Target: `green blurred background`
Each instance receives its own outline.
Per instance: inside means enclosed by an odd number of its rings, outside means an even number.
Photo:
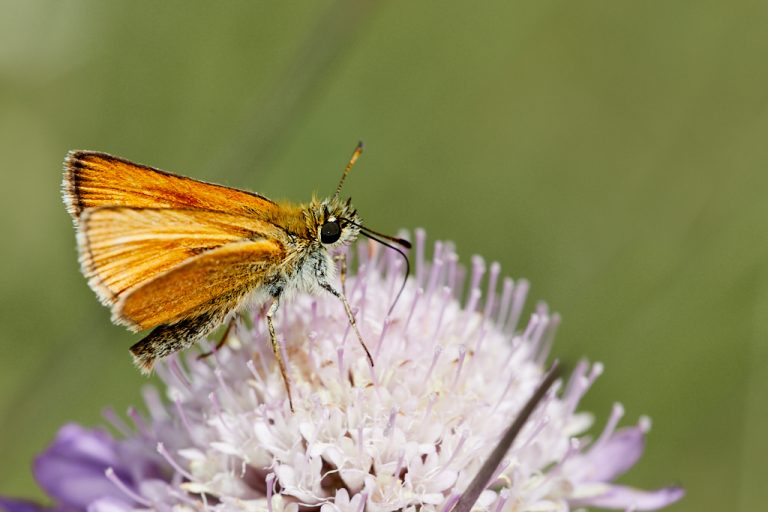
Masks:
[[[66,421],[99,425],[101,407],[140,403],[139,388],[145,381],[132,366],[126,348],[138,338],[113,325],[78,271],[72,226],[59,197],[62,158],[70,148],[97,149],[191,176],[258,191],[272,198],[308,199],[312,191],[329,193],[358,138],[366,141],[366,152],[346,187],[370,226],[386,232],[421,226],[434,238],[454,240],[464,262],[474,253],[500,261],[506,274],[532,280],[532,299],[544,299],[564,316],[554,353],[573,362],[582,355],[604,362],[607,370],[583,404],[604,420],[614,400],[626,405],[625,425],[645,413],[655,420],[645,457],[622,481],[647,488],[682,482],[689,496],[672,510],[759,510],[768,502],[768,440],[768,200],[768,9],[765,2],[572,1],[492,2],[311,0],[299,2],[77,1],[0,1],[0,209],[4,245],[0,251],[0,494],[39,497],[28,463]]]

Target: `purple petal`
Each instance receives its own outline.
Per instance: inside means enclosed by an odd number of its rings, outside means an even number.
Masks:
[[[575,468],[574,477],[577,481],[592,482],[609,482],[626,472],[638,461],[644,449],[645,430],[640,426],[619,430],[602,443],[593,447],[586,453],[574,458],[571,462],[571,466]]]
[[[601,508],[625,510],[629,508],[639,511],[652,510],[663,508],[681,499],[684,495],[684,490],[679,487],[668,487],[653,491],[644,491],[622,486],[611,486],[607,492],[598,496],[569,501],[572,506],[588,506]]]
[[[49,448],[49,452],[66,456],[75,456],[89,462],[107,466],[117,464],[114,449],[116,444],[114,440],[107,432],[97,429],[89,430],[73,423],[62,426],[58,432],[53,444]]]
[[[126,483],[131,482],[138,482],[149,479],[164,479],[168,476],[162,471],[161,462],[157,453],[154,449],[154,445],[150,450],[145,440],[129,439],[125,439],[116,444],[115,453],[120,462],[119,466],[113,466],[114,470]],[[123,473],[130,476],[126,477]]]
[[[118,473],[120,462],[116,454],[116,442],[106,432],[98,430],[88,430],[74,424],[68,424],[61,428],[53,442],[48,449],[36,458],[33,469],[36,478],[41,487],[58,503],[63,506],[83,510],[92,502],[103,497],[113,497],[120,500],[125,500],[126,496],[105,477],[105,469],[113,466]]]
[[[87,512],[127,512],[133,510],[134,508],[123,501],[110,497],[98,499],[87,507]]]
[[[7,512],[41,512],[45,510],[45,507],[31,501],[10,499],[11,498],[0,497],[0,511]]]

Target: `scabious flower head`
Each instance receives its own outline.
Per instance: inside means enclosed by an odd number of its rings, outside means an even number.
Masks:
[[[296,512],[303,509],[327,512],[450,511],[493,450],[500,437],[538,386],[559,319],[540,304],[526,323],[520,323],[528,283],[500,278],[500,267],[475,257],[469,270],[461,266],[451,244],[436,242],[431,261],[426,261],[424,232],[416,231],[415,275],[409,277],[393,311],[389,311],[403,281],[403,261],[394,253],[369,244],[357,244],[357,272],[346,280],[346,291],[376,365],[371,367],[355,338],[340,302],[335,297],[300,295],[283,303],[275,320],[293,390],[294,411],[290,410],[284,386],[269,347],[269,338],[261,310],[237,328],[228,347],[201,361],[189,352],[157,366],[166,397],[151,388],[145,391],[146,415],[130,410],[131,427],[110,412],[107,417],[120,433],[118,440],[104,432],[67,425],[35,465],[36,477],[61,510],[120,511],[129,509]],[[579,363],[565,384],[553,387],[530,417],[473,507],[477,511],[565,511],[579,507],[642,510],[659,509],[680,499],[683,490],[673,487],[647,492],[611,483],[639,460],[650,421],[642,419],[634,426],[616,429],[624,411],[617,404],[601,434],[593,442],[585,435],[593,417],[577,410],[579,401],[602,371],[601,364]],[[0,505],[14,512],[38,509],[31,504],[3,499]]]

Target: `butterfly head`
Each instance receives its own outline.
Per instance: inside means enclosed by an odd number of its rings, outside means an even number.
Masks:
[[[351,200],[341,201],[333,197],[320,201],[316,200],[312,202],[307,210],[307,221],[310,228],[310,233],[314,234],[317,241],[327,248],[330,249],[351,243],[359,236],[361,228],[361,220],[357,212],[351,205]]]
[[[384,241],[393,242],[403,248],[410,248],[410,243],[406,240],[396,237],[388,236],[363,226],[357,212],[351,205],[351,198],[344,201],[340,199],[340,193],[346,177],[361,154],[363,146],[361,141],[355,149],[340,179],[334,195],[323,201],[313,200],[308,211],[309,215],[308,222],[311,233],[317,233],[317,240],[325,246],[330,248],[353,242],[361,234],[397,251],[406,259],[406,266],[408,266],[407,258],[402,251]]]

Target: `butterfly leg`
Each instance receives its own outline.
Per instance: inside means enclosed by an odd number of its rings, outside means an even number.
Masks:
[[[346,296],[346,288],[347,264],[346,253],[342,252],[334,256],[334,261],[338,264],[341,284],[341,294]]]
[[[201,360],[209,357],[220,350],[224,346],[236,325],[238,318],[237,314],[232,317],[228,323],[225,331],[213,350],[198,355],[197,360]]]
[[[273,322],[273,317],[279,306],[279,296],[275,296],[267,312],[266,316],[270,339],[275,358],[276,358],[284,383],[288,397],[290,408],[292,412],[294,411],[290,383],[287,373],[285,363],[282,357],[280,345],[277,338]]]
[[[355,317],[347,300],[344,294],[341,293],[328,283],[322,280],[320,282],[320,286],[332,294],[339,299],[340,299],[343,304],[350,323],[362,347],[363,348],[371,366],[374,366],[373,359],[358,329]]]

